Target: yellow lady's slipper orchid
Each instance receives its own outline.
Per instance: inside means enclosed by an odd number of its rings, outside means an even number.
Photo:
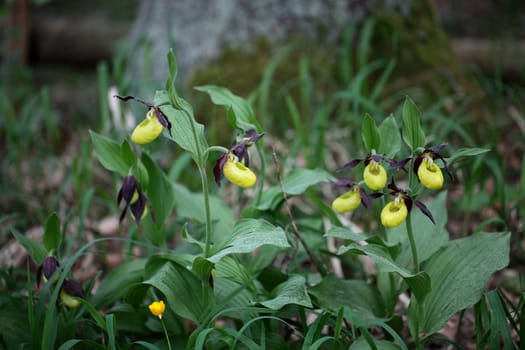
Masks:
[[[134,143],[141,144],[146,144],[156,139],[161,133],[163,129],[163,125],[159,121],[155,113],[155,109],[151,108],[148,112],[145,119],[138,125],[137,125],[132,133],[131,138]]]
[[[435,164],[433,160],[430,156],[426,156],[421,163],[418,168],[417,173],[419,179],[422,185],[427,188],[432,190],[436,190],[440,189],[443,185],[444,180],[442,172],[440,168]]]
[[[69,308],[75,308],[79,306],[80,304],[79,298],[71,295],[66,292],[67,291],[61,290],[60,293],[60,298],[61,302]]]
[[[164,313],[165,309],[165,304],[163,300],[159,300],[161,301],[155,301],[153,302],[148,306],[150,311],[153,315],[159,317],[157,318],[162,319],[162,314]]]
[[[333,210],[339,213],[343,213],[355,210],[361,202],[361,197],[360,192],[358,186],[354,186],[351,190],[345,193],[338,197],[333,201],[332,206]]]
[[[242,163],[237,160],[235,156],[230,156],[224,165],[222,169],[224,175],[229,181],[238,186],[244,188],[249,188],[254,186],[256,182],[256,175],[247,167]]]
[[[381,220],[382,224],[386,227],[395,227],[399,225],[406,219],[408,214],[408,210],[406,205],[402,197],[398,195],[395,200],[388,203],[383,209],[381,213]]]
[[[364,169],[363,177],[366,184],[371,190],[376,191],[381,189],[385,187],[387,182],[387,176],[386,171],[383,166],[379,163],[372,159]]]

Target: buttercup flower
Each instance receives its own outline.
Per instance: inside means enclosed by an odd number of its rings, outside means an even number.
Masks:
[[[150,311],[153,315],[159,317],[157,318],[162,319],[162,314],[164,313],[165,309],[165,304],[163,300],[159,300],[161,301],[155,301],[153,302],[148,306]]]
[[[74,281],[65,279],[61,288],[60,293],[60,299],[63,304],[70,308],[77,308],[80,304],[79,298],[84,298],[84,292],[79,282]]]
[[[407,192],[398,188],[393,181],[387,186],[391,190],[390,194],[394,197],[394,200],[388,203],[383,209],[381,213],[381,222],[386,227],[396,227],[406,220],[408,213],[412,208],[412,204],[415,204],[417,208],[435,224],[432,214],[424,204],[418,200],[412,199],[407,193]]]
[[[381,165],[381,161],[386,161],[390,163],[393,161],[387,159],[381,155],[373,154],[364,159],[355,159],[349,162],[342,167],[342,169],[347,168],[352,168],[358,165],[361,161],[365,161],[365,168],[363,174],[363,178],[366,184],[371,190],[376,191],[381,189],[385,187],[387,183],[387,174],[385,168]]]
[[[153,141],[160,135],[164,127],[168,129],[169,134],[171,135],[171,124],[165,114],[157,107],[152,104],[131,96],[121,96],[115,95],[115,97],[123,101],[134,100],[148,107],[148,111],[144,120],[136,126],[131,136],[132,141],[138,144],[145,144]]]
[[[256,182],[256,175],[249,169],[250,157],[248,149],[255,142],[261,138],[264,134],[258,134],[253,130],[249,130],[245,134],[240,142],[236,142],[228,152],[218,159],[214,167],[214,175],[216,183],[219,187],[223,177],[226,177],[229,181],[238,186],[244,188],[248,188],[254,186]]]
[[[127,175],[124,179],[123,183],[119,191],[117,200],[118,206],[123,198],[126,204],[121,213],[120,217],[120,221],[122,221],[129,207],[131,209],[131,213],[137,224],[140,224],[141,219],[145,217],[148,213],[147,206],[147,199],[141,190],[139,185],[135,177],[131,175]]]

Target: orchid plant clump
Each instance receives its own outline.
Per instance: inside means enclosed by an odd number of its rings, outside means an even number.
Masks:
[[[207,94],[215,104],[226,107],[228,121],[238,136],[229,147],[208,144],[203,125],[196,120],[191,105],[179,96],[174,85],[177,71],[175,57],[171,51],[168,55],[169,73],[165,88],[156,92],[151,103],[133,96],[115,96],[121,103],[136,102],[146,106],[144,119],[122,140],[116,141],[91,131],[95,153],[104,168],[115,174],[119,185],[112,195],[119,209],[121,230],[127,237],[102,237],[89,242],[68,259],[58,259],[62,234],[57,216],[49,217],[42,247],[32,242],[33,259],[42,266],[37,278],[48,282],[41,292],[51,291],[49,304],[65,305],[61,314],[67,320],[90,316],[111,344],[122,342],[122,348],[138,345],[151,349],[166,348],[206,349],[241,348],[319,348],[326,342],[335,348],[422,348],[453,314],[470,306],[482,297],[485,284],[492,273],[508,263],[508,233],[481,233],[451,241],[446,229],[447,219],[446,192],[435,193],[453,181],[451,167],[455,161],[484,153],[483,149],[448,150],[449,158],[442,155],[445,145],[427,147],[418,109],[408,97],[404,103],[401,129],[394,116],[385,117],[379,126],[369,114],[364,116],[361,131],[366,155],[342,165],[337,178],[324,169],[281,168],[277,152],[272,152],[277,174],[268,174],[263,142],[268,140],[249,102],[222,87],[208,85],[195,88]],[[82,285],[70,276],[74,262],[91,247],[110,240],[121,241],[141,252],[102,276],[99,281]],[[174,162],[171,169],[164,169],[156,159],[161,159],[149,145],[164,136],[188,155],[194,164]],[[371,219],[383,225],[370,225],[370,232],[355,232],[356,225],[346,225],[350,212],[358,210],[361,203]],[[221,197],[221,188],[232,187],[248,201],[238,217]],[[177,180],[174,169],[180,169],[199,179],[201,190],[194,193]],[[362,255],[375,263],[373,279],[351,271]],[[66,347],[75,343],[57,332],[43,338],[44,348]],[[334,184],[344,192],[335,198],[325,198],[320,189],[322,184]],[[50,306],[44,322],[58,322],[57,310]],[[341,173],[358,169],[361,175],[356,179]],[[409,306],[399,307],[398,300],[403,296]],[[400,338],[407,328],[411,339]],[[291,199],[301,195],[299,205]],[[207,177],[213,173],[215,185]],[[493,259],[484,259],[485,254],[492,254]],[[409,321],[399,325],[402,316]]]

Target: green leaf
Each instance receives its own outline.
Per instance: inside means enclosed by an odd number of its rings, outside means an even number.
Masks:
[[[477,156],[491,151],[490,149],[480,148],[461,148],[463,149],[459,149],[453,153],[450,157],[445,159],[449,165],[464,158],[469,157]]]
[[[407,96],[404,103],[402,115],[403,125],[402,124],[403,132],[403,138],[405,142],[413,152],[419,147],[423,147],[425,144],[425,136],[424,132],[421,127],[420,122],[420,111],[412,100]]]
[[[284,191],[289,195],[298,195],[303,193],[311,186],[323,182],[335,181],[336,179],[328,172],[322,169],[307,169],[295,168],[284,176],[283,183]],[[260,202],[255,209],[262,210],[274,209],[282,199],[282,195],[280,186],[273,186],[263,192]]]
[[[415,274],[398,265],[393,259],[387,247],[376,244],[369,244],[362,246],[356,243],[353,243],[347,246],[341,246],[338,252],[338,256],[348,252],[352,253],[366,255],[372,259],[377,264],[379,269],[384,272],[394,272],[400,275],[411,289],[412,293],[420,300],[424,300],[425,296],[431,291],[431,281],[425,272],[420,272]]]
[[[366,150],[368,154],[371,154],[373,150],[377,151],[379,149],[381,140],[378,128],[374,119],[373,119],[367,112],[363,118],[361,132],[362,130],[362,139]]]
[[[101,282],[94,295],[92,301],[93,306],[96,308],[100,308],[111,304],[126,294],[133,284],[140,282],[142,280],[144,273],[144,268],[146,263],[145,259],[140,259],[121,263],[110,271]]]
[[[378,151],[379,154],[384,154],[388,158],[394,158],[401,149],[401,137],[398,125],[394,117],[391,115],[385,119],[379,126],[380,143]]]
[[[56,213],[52,213],[48,218],[45,225],[43,240],[44,245],[48,252],[53,250],[57,250],[60,245],[62,238],[61,230],[60,225],[60,221]]]
[[[354,242],[358,242],[366,240],[369,237],[364,234],[360,233],[355,233],[352,231],[347,227],[333,226],[335,227],[331,227],[325,234],[324,237],[333,237],[340,238],[345,240],[349,240]]]
[[[169,71],[169,75],[172,82],[175,81],[177,74],[177,64],[176,57],[172,49],[169,50],[167,56]]]
[[[233,127],[242,131],[246,131],[254,128],[257,132],[261,132],[260,127],[255,119],[254,112],[250,104],[244,99],[234,94],[229,90],[223,87],[212,85],[206,85],[204,86],[195,87],[196,90],[207,93],[210,97],[213,103],[219,105],[224,106],[229,109],[228,114],[228,120]]]
[[[424,262],[429,258],[442,246],[448,241],[449,235],[445,227],[448,221],[446,197],[448,192],[443,191],[431,202],[425,204],[432,214],[436,223],[435,225],[424,215],[421,212],[417,207],[413,206],[410,215],[412,215],[412,224],[419,261]],[[402,252],[396,259],[397,264],[406,267],[412,266],[412,254],[405,221],[401,225],[387,230],[387,239],[390,244],[402,244]]]
[[[250,253],[259,247],[266,245],[270,245],[285,248],[290,246],[283,230],[264,220],[250,219],[242,219],[235,225],[231,234],[226,240],[218,243],[214,247],[214,254],[207,260],[216,263],[223,257],[230,254],[241,253]]]
[[[309,293],[314,297],[317,303],[321,308],[330,310],[337,313],[341,307],[347,307],[362,321],[373,319],[380,319],[386,317],[382,299],[378,291],[372,286],[361,280],[343,280],[333,276],[327,276],[317,285],[308,289]]]
[[[212,307],[214,303],[213,294],[213,289],[211,288],[198,277],[185,267],[173,261],[168,261],[161,257],[153,256],[148,262],[146,269],[146,274],[150,277],[142,283],[155,287],[164,294],[166,302],[166,306],[175,313],[180,316],[198,323],[203,317],[208,309]]]
[[[174,184],[175,194],[175,206],[179,217],[187,218],[195,220],[201,223],[205,223],[204,197],[201,192],[197,193],[191,192],[185,187],[177,183]],[[223,200],[216,196],[210,195],[209,199],[211,215],[211,219],[213,224],[213,240],[216,241],[220,240],[229,235],[235,223],[235,217],[230,207],[225,204]]]
[[[432,280],[432,290],[426,297],[422,303],[413,299],[410,306],[412,314],[416,317],[419,328],[417,333],[431,334],[439,330],[453,314],[476,303],[482,295],[485,285],[493,273],[507,266],[509,262],[509,250],[510,232],[501,232],[499,233],[476,233],[471,236],[451,241],[433,255],[431,259],[425,264],[424,268]]]
[[[196,121],[193,115],[193,112],[188,103],[181,99],[179,99],[185,109],[181,110],[173,108],[170,104],[170,100],[169,93],[163,89],[155,92],[154,102],[155,106],[158,106],[166,116],[172,125],[171,134],[172,134],[171,139],[175,142],[182,148],[190,153],[198,165],[205,159],[199,159],[199,151],[202,158],[204,153],[204,152],[208,147],[204,134],[204,126]],[[197,140],[195,140],[192,129],[192,124],[195,131]]]
[[[20,244],[24,247],[29,255],[34,261],[35,265],[40,266],[48,254],[48,252],[44,246],[44,245],[29,238],[14,229],[13,228],[12,233]]]
[[[129,144],[125,140],[121,145],[114,141],[91,130],[90,133],[93,143],[95,151],[100,162],[107,170],[119,173],[122,177],[128,174],[130,167],[134,165],[136,161],[136,156],[131,156]]]
[[[306,282],[304,277],[299,275],[292,275],[289,279],[276,287],[271,293],[274,298],[261,302],[261,304],[271,309],[276,310],[280,309],[285,306],[290,304],[294,304],[310,308],[313,308],[310,298],[307,293],[305,284]]]
[[[157,230],[162,231],[165,221],[173,209],[175,202],[175,192],[172,184],[169,180],[166,175],[150,157],[145,153],[143,152],[141,160],[148,172],[149,184],[147,190],[147,196],[153,206],[155,218],[155,226]],[[155,243],[159,243],[163,240],[155,240]]]
[[[392,342],[384,340],[380,340],[373,338],[374,346],[375,344],[375,349],[380,350],[400,350],[399,346]],[[361,336],[354,342],[352,344],[349,349],[350,350],[366,350],[370,349],[371,350],[373,349],[368,343],[366,339],[362,336]]]

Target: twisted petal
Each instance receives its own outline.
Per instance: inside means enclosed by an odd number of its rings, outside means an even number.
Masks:
[[[158,317],[160,320],[162,317],[163,312],[164,314],[165,308],[165,304],[163,300],[159,300],[161,301],[157,301],[153,302],[148,306],[150,311],[153,315]]]
[[[406,205],[403,200],[398,203],[392,201],[386,205],[383,209],[381,213],[381,220],[382,224],[386,227],[395,227],[401,224],[406,218],[408,214],[408,210]]]
[[[353,189],[349,191],[338,197],[333,201],[332,206],[333,210],[339,213],[343,213],[355,210],[361,202],[361,197],[359,189]]]
[[[440,168],[433,162],[422,161],[417,171],[417,175],[422,185],[427,188],[432,190],[436,190],[440,189],[443,185],[444,180],[442,172]]]
[[[364,169],[363,177],[366,184],[370,189],[374,191],[379,190],[385,187],[387,182],[387,176],[386,171],[383,166],[378,163],[372,160]]]
[[[143,120],[140,124],[136,126],[131,136],[132,141],[138,144],[146,144],[156,139],[161,133],[163,129],[162,125],[159,121],[156,114],[154,109],[150,109],[147,114],[147,118]]]
[[[229,158],[223,167],[223,173],[226,178],[231,182],[236,185],[243,188],[248,188],[254,186],[256,182],[256,176],[250,169],[240,162]]]

